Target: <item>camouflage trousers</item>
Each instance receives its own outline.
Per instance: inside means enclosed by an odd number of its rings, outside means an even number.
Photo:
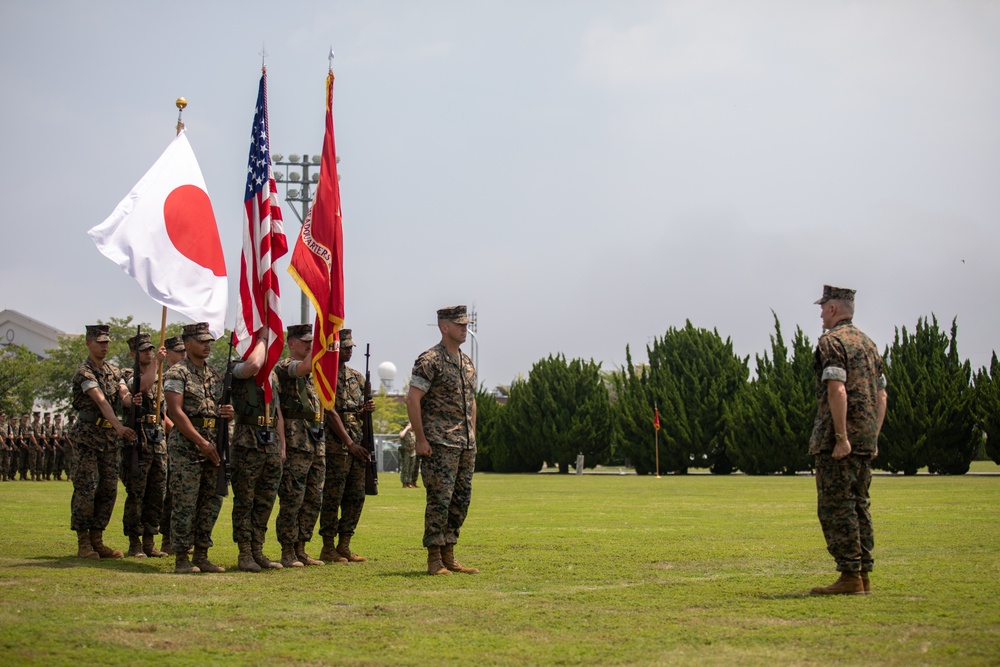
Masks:
[[[117,448],[110,447],[103,451],[87,447],[80,447],[78,451],[78,459],[73,478],[73,491],[71,505],[71,527],[72,531],[97,530],[103,531],[108,525],[117,497],[119,469],[119,453]]]
[[[184,553],[193,546],[208,548],[213,547],[212,532],[222,506],[222,497],[216,494],[218,466],[198,457],[192,444],[181,438],[178,442],[168,442],[168,452],[170,472],[169,484],[172,498],[172,509],[170,519],[171,550],[176,554]]]
[[[19,471],[20,479],[29,479],[29,473],[33,471],[36,452],[30,448],[22,449],[19,461]]]
[[[235,543],[252,542],[263,543],[282,475],[282,463],[279,452],[269,453],[263,450],[251,449],[239,446],[232,446],[232,476],[233,506],[232,514],[233,538]]]
[[[420,457],[416,457],[414,450],[409,450],[399,449],[400,463],[400,476],[401,482],[404,486],[409,485],[416,484],[419,477],[420,467]]]
[[[817,512],[827,545],[828,552],[835,558],[837,571],[848,572],[871,571],[873,567],[874,536],[870,510],[871,459],[867,456],[850,455],[839,461],[835,460],[828,452],[816,455]]]
[[[354,534],[362,512],[365,501],[365,464],[345,451],[327,454],[326,471],[319,534],[323,536],[335,536],[339,534],[350,536]]]
[[[133,478],[132,474],[126,475],[125,486],[127,495],[123,515],[123,528],[125,536],[138,537],[145,535],[155,535],[159,530],[166,487],[166,455],[143,450],[138,477]],[[129,465],[129,461],[122,461],[123,466]]]
[[[287,449],[278,494],[280,501],[279,512],[276,522],[276,530],[280,544],[290,544],[310,541],[318,517],[322,506],[326,464],[325,455],[298,449]]]
[[[475,465],[476,449],[459,449],[431,443],[432,453],[429,457],[423,457],[420,463],[426,492],[425,526],[423,540],[423,547],[441,546],[458,543],[460,530],[466,518],[471,501],[472,481]]]

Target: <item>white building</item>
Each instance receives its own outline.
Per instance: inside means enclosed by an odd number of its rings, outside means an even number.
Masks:
[[[48,356],[45,351],[57,347],[60,337],[67,334],[48,325],[33,319],[13,310],[0,310],[0,347],[5,347],[9,345],[22,345],[41,358]]]

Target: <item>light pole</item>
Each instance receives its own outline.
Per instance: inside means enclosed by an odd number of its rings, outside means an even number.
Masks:
[[[301,225],[305,221],[311,204],[316,184],[319,180],[321,155],[289,155],[287,162],[282,154],[272,154],[272,164],[274,168],[274,177],[276,182],[285,186],[285,202],[291,204],[291,209],[295,214]],[[301,296],[301,323],[309,323],[310,303],[304,291]]]

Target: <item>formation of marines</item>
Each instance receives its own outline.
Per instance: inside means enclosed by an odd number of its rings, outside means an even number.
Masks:
[[[69,429],[63,422],[63,414],[48,412],[35,411],[31,414],[9,415],[0,412],[0,481],[61,481],[71,479],[75,458],[73,446],[68,434]]]
[[[71,527],[77,534],[79,559],[173,558],[176,574],[226,571],[209,559],[214,527],[222,508],[219,431],[231,428],[232,539],[239,549],[237,568],[243,572],[367,562],[350,548],[365,504],[365,472],[371,456],[362,443],[362,417],[376,407],[364,394],[365,376],[348,366],[355,345],[351,329],[341,329],[337,393],[334,409],[324,412],[313,385],[311,357],[313,326],[306,324],[289,326],[286,338],[289,356],[279,361],[270,376],[271,403],[256,378],[265,361],[267,336],[261,329],[244,360],[231,365],[230,393],[224,393],[224,374],[207,363],[214,340],[207,323],[195,323],[156,350],[146,333],[127,340],[135,367],[121,370],[107,360],[110,326],[86,326],[87,356],[73,377],[70,424],[63,426],[61,417],[0,416],[3,479],[60,479],[63,471],[72,482]],[[475,457],[475,370],[469,357],[459,350],[469,320],[464,305],[437,311],[443,342],[420,356],[413,370],[417,388],[406,401],[412,427],[405,443],[426,459],[424,477],[427,496],[424,545],[429,548],[428,573],[479,572],[454,561],[453,550],[471,498],[471,479]],[[105,545],[104,537],[117,498],[119,478],[126,488],[122,533],[130,540],[127,552]],[[278,506],[275,530],[282,555],[273,562],[265,553],[266,532],[276,501]],[[317,531],[323,546],[315,558],[305,551]],[[162,535],[159,549],[153,538]]]

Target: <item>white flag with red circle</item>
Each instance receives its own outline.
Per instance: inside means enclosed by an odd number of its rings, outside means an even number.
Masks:
[[[227,273],[217,224],[201,171],[183,129],[159,158],[106,220],[88,231],[98,250],[134,278],[153,300],[198,322],[208,322],[211,331],[218,338],[224,334],[228,297]]]

